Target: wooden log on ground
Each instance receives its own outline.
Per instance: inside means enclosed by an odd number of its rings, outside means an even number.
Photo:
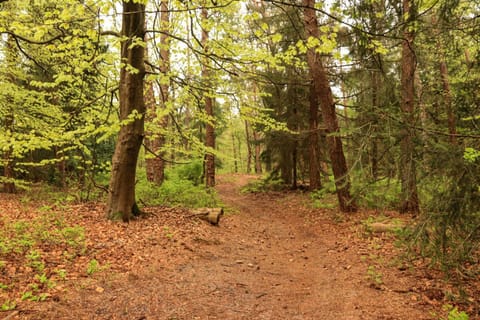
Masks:
[[[223,208],[200,208],[192,210],[192,217],[196,217],[206,221],[213,225],[218,225],[221,217],[224,213]]]
[[[366,227],[373,233],[394,233],[400,229],[402,229],[406,227],[402,224],[383,223],[381,222],[375,222],[370,224]]]

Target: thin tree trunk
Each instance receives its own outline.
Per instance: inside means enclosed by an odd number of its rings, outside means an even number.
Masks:
[[[309,189],[312,191],[321,188],[320,171],[319,167],[318,146],[319,142],[318,135],[318,97],[315,91],[314,85],[312,81],[310,88],[310,101],[309,124],[309,131],[310,129],[309,138]]]
[[[260,133],[254,129],[253,130],[253,137],[255,145],[255,173],[257,174],[261,174],[262,172],[261,150],[260,137]]]
[[[144,83],[147,87],[144,98],[146,107],[146,116],[147,128],[151,127],[146,131],[144,144],[145,146],[145,158],[146,174],[147,180],[151,182],[155,182],[158,177],[157,174],[158,171],[157,164],[158,163],[156,155],[160,146],[157,135],[153,132],[156,131],[154,127],[156,125],[157,113],[157,105],[154,93],[153,82],[149,81]]]
[[[166,142],[165,133],[158,133],[159,130],[152,130],[157,132],[156,134],[147,132],[145,142],[147,149],[146,151],[149,156],[146,159],[146,163],[147,179],[157,185],[161,185],[165,179],[166,155],[162,150]],[[167,105],[170,98],[169,93],[170,85],[161,79],[160,84],[160,94],[159,105],[156,105],[152,81],[148,85],[146,98],[148,121],[153,125],[158,125],[166,133],[168,125],[168,115],[164,115],[158,120],[157,110],[163,110],[167,109]],[[168,0],[162,0],[160,4],[160,31],[160,56],[161,60],[159,65],[159,69],[162,77],[167,77],[170,70],[170,64],[169,35],[170,23],[168,7]]]
[[[456,122],[456,118],[454,112],[453,113],[452,96],[448,72],[448,68],[444,57],[442,54],[439,67],[442,81],[444,102],[445,104],[448,122],[448,126],[450,137],[450,142],[453,146],[458,144],[457,137]]]
[[[439,70],[441,78],[442,84],[442,91],[443,99],[447,116],[447,119],[450,142],[453,146],[458,144],[457,140],[456,119],[454,112],[453,113],[452,97],[448,69],[445,56],[445,51],[440,31],[440,27],[438,22],[435,16],[432,19],[432,24],[435,25],[435,32],[437,40],[437,48],[439,52]]]
[[[371,174],[373,181],[376,181],[378,176],[378,143],[376,135],[377,118],[376,117],[373,119],[374,123],[372,125],[373,129],[371,133],[372,133],[373,137],[371,137],[370,156]],[[379,76],[378,71],[373,70],[371,74],[372,88],[372,107],[376,110],[379,104],[378,101],[378,94],[380,83],[378,78]]]
[[[202,67],[202,78],[204,79],[208,91],[205,95],[204,99],[205,103],[205,110],[208,120],[206,123],[205,134],[205,145],[208,149],[205,155],[205,181],[207,187],[215,187],[215,155],[212,153],[215,148],[215,139],[214,124],[215,120],[214,115],[214,102],[211,96],[211,82],[209,68],[208,58],[206,58]],[[202,36],[201,41],[204,51],[208,54],[208,48],[209,32],[204,25],[202,27]],[[206,8],[202,6],[201,12],[202,22],[205,23],[208,19],[208,12]]]
[[[140,213],[135,200],[135,181],[138,156],[144,135],[144,117],[145,111],[143,79],[145,74],[144,63],[144,47],[140,45],[132,45],[137,41],[143,40],[145,33],[145,5],[138,3],[123,1],[122,29],[121,58],[125,65],[120,69],[120,120],[124,121],[133,115],[134,119],[121,127],[112,160],[112,169],[106,211],[108,219],[121,219],[127,222]],[[137,72],[129,72],[129,68],[134,68]]]
[[[5,180],[3,184],[3,191],[6,193],[16,193],[16,187],[14,181],[14,160],[12,156],[13,154],[13,147],[10,145],[4,153],[4,159],[3,163],[4,169],[4,178]],[[7,132],[12,136],[14,132],[14,121],[13,110],[11,110],[9,114],[5,118],[5,127]]]
[[[350,193],[350,183],[348,175],[348,170],[341,139],[339,136],[339,127],[332,93],[327,76],[320,55],[315,51],[315,47],[307,50],[307,60],[314,85],[314,88],[319,100],[323,119],[326,130],[327,137],[326,138],[336,186],[340,209],[343,212],[352,212],[358,209]],[[303,0],[304,8],[304,22],[307,37],[313,37],[319,39],[319,30],[317,18],[314,8],[315,0]]]
[[[232,146],[234,162],[234,173],[238,173],[238,161],[237,156],[236,141],[234,132],[232,130],[231,136],[232,142]]]
[[[247,120],[245,120],[245,127],[246,137],[247,155],[247,173],[249,173],[251,172],[252,154],[251,141],[249,124]]]
[[[416,180],[416,169],[414,157],[414,133],[412,126],[414,121],[415,101],[414,79],[415,71],[415,59],[414,44],[415,34],[412,26],[410,22],[414,20],[414,16],[415,10],[410,0],[403,0],[403,17],[406,19],[403,33],[401,66],[402,70],[401,75],[401,108],[403,116],[404,125],[401,131],[400,152],[400,169],[401,191],[401,198],[400,211],[416,213],[419,211],[419,201]]]

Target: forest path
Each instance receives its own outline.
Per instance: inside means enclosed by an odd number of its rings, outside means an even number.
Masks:
[[[217,190],[227,209],[219,227],[210,226],[202,221],[197,222],[198,233],[189,242],[181,238],[163,246],[142,245],[142,256],[137,259],[134,251],[128,261],[137,261],[120,272],[108,272],[104,275],[75,282],[76,286],[52,302],[45,303],[40,310],[21,313],[23,319],[100,319],[273,319],[432,319],[428,308],[415,293],[415,276],[403,268],[394,267],[380,257],[387,245],[380,242],[374,242],[360,235],[358,219],[354,217],[344,222],[334,222],[330,212],[308,208],[306,196],[298,192],[276,192],[257,194],[242,194],[239,189],[255,176],[225,175],[218,178]],[[149,238],[147,227],[153,225],[148,220],[142,227]],[[374,264],[378,267],[368,276],[369,266]],[[381,279],[376,285],[374,278]]]

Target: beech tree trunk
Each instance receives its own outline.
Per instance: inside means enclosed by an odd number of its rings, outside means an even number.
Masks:
[[[209,68],[208,58],[206,58],[202,67],[202,77],[206,85],[206,91],[204,98],[205,106],[205,110],[208,120],[206,123],[205,134],[205,146],[211,150],[215,149],[214,115],[214,102],[211,96],[211,82]],[[212,151],[206,151],[205,158],[205,181],[207,187],[215,187],[215,157]],[[208,53],[208,48],[209,32],[204,25],[202,28],[202,35],[201,42],[205,53]],[[204,24],[208,19],[208,12],[205,6],[201,8],[201,17]]]
[[[309,124],[309,131],[310,129],[309,138],[309,189],[312,191],[321,188],[320,171],[319,167],[318,146],[319,142],[318,135],[318,97],[315,91],[314,85],[312,81],[310,88],[310,101]]]
[[[401,109],[403,116],[404,125],[401,131],[400,152],[400,169],[401,191],[401,197],[400,212],[406,212],[417,213],[419,210],[419,201],[416,180],[416,169],[414,157],[414,143],[413,141],[415,133],[412,125],[414,122],[415,100],[415,58],[414,45],[415,33],[411,23],[415,18],[415,10],[410,0],[403,0],[403,16],[405,20],[403,35],[401,65]]]
[[[112,169],[106,211],[108,219],[128,221],[140,213],[135,201],[135,183],[137,159],[144,135],[144,118],[145,110],[143,81],[145,73],[144,62],[144,47],[134,42],[143,41],[145,32],[145,5],[131,1],[127,2],[123,1],[122,29],[121,60],[125,64],[120,71],[120,120],[123,121],[134,116],[128,123],[121,126],[112,160]],[[132,67],[136,72],[129,72]]]
[[[315,48],[310,48],[307,52],[307,60],[315,91],[320,103],[321,111],[327,135],[326,139],[337,191],[340,209],[343,212],[352,212],[358,209],[350,193],[350,183],[348,175],[348,170],[341,139],[338,135],[339,133],[339,127],[332,92],[329,83],[327,75],[320,56],[315,50]],[[314,8],[315,0],[303,0],[304,10],[304,25],[306,33],[306,37],[313,37],[318,39],[320,35],[318,23]]]

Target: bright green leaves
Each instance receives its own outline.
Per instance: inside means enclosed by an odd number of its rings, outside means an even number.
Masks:
[[[464,153],[464,158],[467,162],[472,163],[473,163],[478,159],[480,158],[480,151],[470,147],[466,147]]]

